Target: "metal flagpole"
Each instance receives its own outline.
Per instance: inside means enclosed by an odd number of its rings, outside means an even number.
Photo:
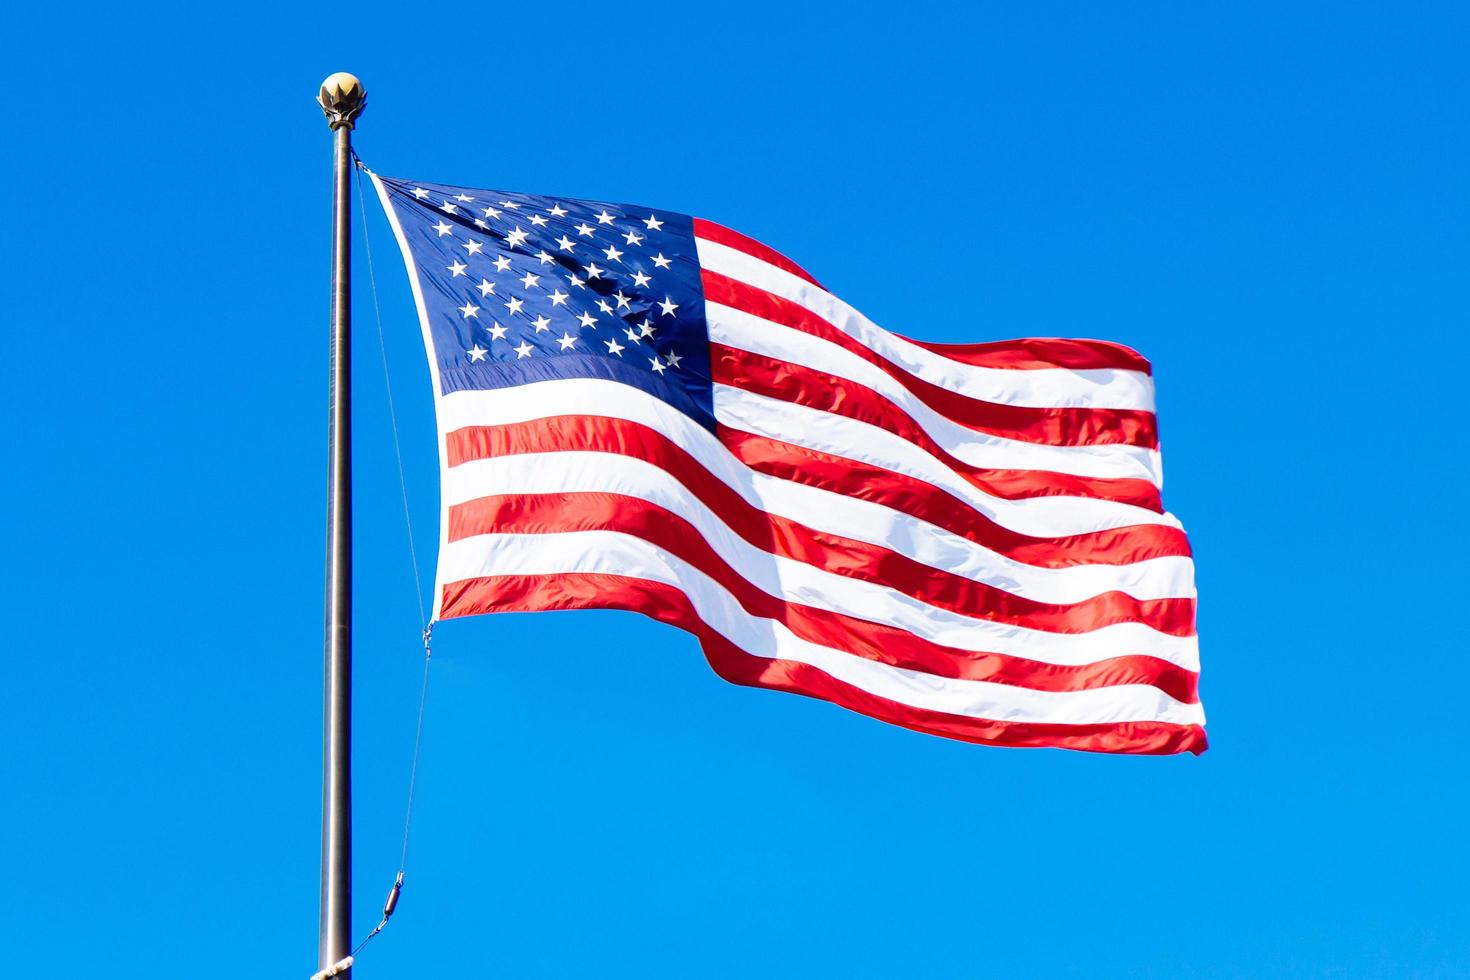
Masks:
[[[366,102],[362,84],[352,74],[336,73],[324,80],[317,97],[334,134],[333,219],[329,412],[329,480],[327,528],[322,826],[319,938],[319,967],[327,976],[350,976],[351,916],[351,593],[352,552],[350,334],[351,131]]]

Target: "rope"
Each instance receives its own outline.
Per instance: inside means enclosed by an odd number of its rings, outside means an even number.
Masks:
[[[406,808],[400,862],[400,872],[406,864],[418,765],[429,679],[429,671],[431,660],[431,642],[433,625],[431,622],[423,631],[424,660],[421,684],[421,688]]]
[[[429,624],[423,631],[424,663],[405,814],[399,869],[385,901],[380,921],[352,950],[351,956],[355,957],[364,947],[384,929],[396,908],[404,882],[416,783],[416,775],[419,762],[431,659],[431,640],[433,624]]]
[[[416,551],[389,366],[365,208],[360,207],[366,256],[373,300],[380,356],[383,369],[396,460],[422,632],[424,660],[406,804],[399,867],[383,907],[380,921],[357,945],[343,962],[349,965],[361,950],[384,929],[396,908],[404,883],[418,768],[421,752],[424,719],[428,689],[433,623],[428,620],[423,597],[422,583]],[[360,200],[366,200],[361,172],[368,169],[354,151]]]
[[[384,334],[369,232],[365,207],[360,207],[365,249],[374,308],[380,358],[384,374],[394,449],[408,538],[408,543],[415,582],[415,593],[419,611],[421,628],[429,628],[423,597],[422,582],[417,557],[397,420]],[[353,156],[357,166],[356,176],[360,201],[366,200],[361,172],[367,168],[353,151]]]

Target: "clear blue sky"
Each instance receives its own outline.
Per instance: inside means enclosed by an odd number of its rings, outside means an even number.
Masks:
[[[356,144],[375,169],[403,177],[652,204],[717,219],[778,246],[883,325],[937,342],[1074,334],[1135,345],[1156,364],[1170,508],[1190,527],[1198,558],[1204,694],[1213,746],[1203,758],[1133,758],[984,748],[920,736],[801,698],[724,685],[685,635],[624,613],[567,613],[454,621],[439,630],[408,886],[396,921],[363,955],[358,977],[1082,977],[1463,976],[1470,968],[1467,820],[1463,365],[1470,298],[1464,5],[1149,4],[1086,12],[1071,4],[817,8],[793,3],[677,6],[208,4],[8,9],[0,35],[6,211],[0,245],[4,586],[0,593],[0,971],[7,976],[302,978],[315,969],[330,136],[312,97],[329,71],[355,70],[371,92]],[[362,248],[358,249],[357,933],[370,927],[396,865],[419,667],[418,626]],[[430,392],[405,280],[379,212],[369,213],[421,558],[432,562],[436,495]]]

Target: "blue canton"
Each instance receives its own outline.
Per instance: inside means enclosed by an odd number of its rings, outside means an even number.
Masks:
[[[707,426],[713,426],[708,333],[691,217],[635,206],[456,187],[379,177],[414,265],[444,395],[457,390],[495,388],[573,377],[601,378],[633,385],[664,399]]]

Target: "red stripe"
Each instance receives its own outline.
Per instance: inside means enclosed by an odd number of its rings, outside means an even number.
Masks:
[[[973,344],[949,344],[921,341],[905,337],[908,342],[958,362],[984,367],[1025,370],[1060,368],[1076,370],[1098,370],[1117,369],[1153,373],[1149,361],[1136,351],[1124,345],[1100,340],[1060,338],[1028,338]],[[693,222],[695,237],[731,247],[799,277],[819,288],[825,289],[814,277],[784,255],[753,239],[711,221],[695,218]]]
[[[1081,496],[1124,503],[1163,512],[1159,489],[1147,479],[1089,477],[1030,469],[989,469],[968,464],[947,452],[906,412],[874,390],[846,379],[785,361],[710,342],[712,379],[721,383],[877,426],[925,450],[974,486],[1003,499],[1021,499],[1044,496]]]
[[[908,342],[955,361],[981,367],[1026,370],[1061,368],[1076,370],[1130,370],[1152,375],[1151,363],[1135,350],[1123,345],[1100,340],[1057,338],[1027,338],[975,344],[947,344],[922,341],[904,337]]]
[[[888,587],[934,607],[976,619],[1062,634],[1081,634],[1119,623],[1136,622],[1170,635],[1189,636],[1194,634],[1194,601],[1186,598],[1140,600],[1116,590],[1072,604],[1044,603],[921,564],[889,550],[813,530],[802,525],[754,510],[725,486],[723,495],[711,487],[724,485],[706,474],[705,486],[689,487],[727,527],[763,553],[790,558],[836,574]],[[697,527],[681,515],[639,497],[607,492],[581,492],[534,495],[487,496],[450,507],[447,538],[452,541],[479,534],[606,530],[633,534],[723,580],[724,573],[740,574],[712,548]],[[703,499],[700,490],[711,492],[717,500]],[[721,510],[719,496],[732,510]]]
[[[815,278],[784,255],[756,240],[711,221],[695,218],[692,223],[695,237],[736,249],[805,280],[818,288],[823,288]]]
[[[738,459],[759,472],[887,506],[943,528],[1014,559],[1042,567],[1063,567],[1078,564],[1126,564],[1155,557],[1192,555],[1183,529],[1166,525],[1143,524],[1061,537],[1035,537],[1021,534],[990,521],[964,501],[924,481],[871,464],[813,450],[720,425],[716,428],[719,438]]]
[[[1059,538],[1039,538],[1019,534],[990,521],[967,504],[927,483],[874,467],[722,427],[718,436],[740,463],[773,476],[879,504],[940,527],[992,551],[1023,563],[1053,568],[1082,564],[1125,564],[1157,557],[1188,556],[1190,552],[1182,531],[1168,526],[1144,525]],[[623,454],[655,463],[691,487],[697,473],[709,473],[699,461],[657,430],[631,421],[599,416],[570,415],[500,426],[466,427],[446,435],[447,462],[451,467],[470,460],[522,453],[582,450]]]
[[[801,305],[761,289],[708,270],[701,271],[706,301],[724,305],[833,343],[882,370],[928,406],[957,423],[979,431],[1048,445],[1124,444],[1158,448],[1155,413],[1141,410],[1025,407],[988,402],[930,383],[900,367]]]
[[[934,642],[900,628],[782,599],[760,589],[722,559],[693,525],[668,511],[638,499],[609,494],[551,494],[489,496],[450,508],[448,540],[457,541],[479,534],[551,534],[576,531],[616,531],[644,540],[689,564],[726,589],[749,615],[782,623],[804,640],[884,663],[933,675],[993,681],[1045,690],[1073,690],[1124,683],[1154,685],[1182,702],[1197,700],[1197,674],[1153,656],[1129,655],[1078,666],[1048,664],[1006,654],[971,651]]]
[[[1194,600],[1187,598],[1141,600],[1115,590],[1073,604],[1042,603],[923,563],[885,547],[822,531],[755,507],[684,450],[653,429],[631,423],[607,426],[608,420],[574,417],[537,421],[479,431],[472,450],[484,457],[577,450],[609,452],[649,461],[671,475],[733,532],[760,550],[793,559],[833,573],[891,588],[934,606],[961,614],[1029,628],[1065,633],[1082,633],[1120,622],[1139,622],[1170,635],[1194,635]],[[614,497],[622,502],[609,513],[606,500],[611,494],[559,494],[557,499],[582,498],[587,510],[577,515],[579,522],[593,519],[589,515],[627,514],[630,524],[590,523],[576,529],[627,530],[636,515],[655,505],[636,498]],[[639,534],[690,560],[661,527]],[[451,533],[451,538],[506,529],[479,521]],[[456,433],[455,459],[465,449]]]
[[[737,684],[792,692],[824,700],[889,723],[932,734],[966,741],[1020,747],[1054,747],[1118,753],[1143,754],[1203,753],[1207,746],[1204,728],[1159,722],[1135,722],[1091,725],[1027,724],[971,718],[915,708],[867,693],[809,665],[750,656],[702,622],[685,595],[671,585],[622,576],[568,573],[543,576],[502,576],[478,578],[446,584],[443,591],[444,619],[493,612],[602,608],[630,610],[682,628],[697,637],[712,668],[723,678]]]

